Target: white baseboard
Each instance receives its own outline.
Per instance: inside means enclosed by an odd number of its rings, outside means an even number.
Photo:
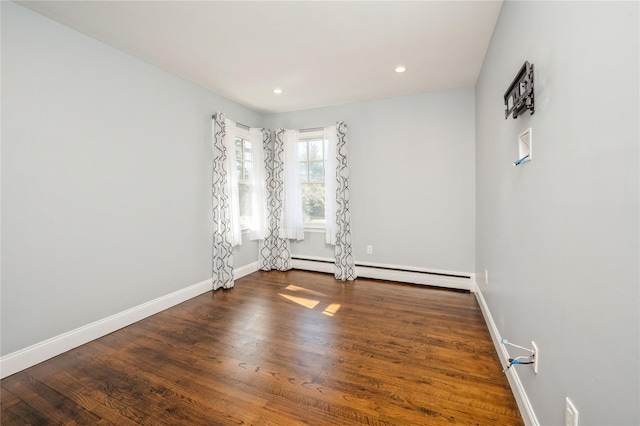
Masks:
[[[515,368],[510,368],[506,373],[506,375],[524,421],[526,426],[538,426],[540,425],[524,388]],[[489,330],[495,347],[498,353],[503,368],[506,367],[509,361],[509,356],[504,344],[501,344],[501,336],[495,323],[481,291],[479,287],[475,283],[475,294]]]
[[[474,283],[475,279],[474,274],[451,271],[437,270],[394,265],[357,262],[357,276],[362,277],[407,283],[418,284],[474,291],[475,287]],[[308,256],[292,258],[292,267],[295,269],[300,269],[334,274],[334,268],[333,259]]]
[[[239,279],[250,274],[259,270],[258,263],[257,261],[252,263],[235,269],[234,272],[234,280]]]
[[[197,296],[212,290],[212,280],[208,279],[129,309],[62,334],[4,356],[0,358],[0,378],[6,377],[77,347],[148,317]],[[258,261],[234,270],[234,279],[238,279],[258,270]]]

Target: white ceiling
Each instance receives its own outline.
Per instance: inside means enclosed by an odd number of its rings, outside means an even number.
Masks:
[[[261,112],[283,112],[454,88],[474,86],[502,5],[501,1],[134,1],[23,1],[18,3],[90,36],[211,90],[236,102]],[[394,68],[401,64],[408,68],[404,74],[395,73]],[[272,93],[277,86],[284,92],[279,95]]]

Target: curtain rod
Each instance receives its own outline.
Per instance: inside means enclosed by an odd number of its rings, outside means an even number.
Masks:
[[[322,131],[325,129],[322,127],[318,127],[316,128],[310,128],[300,129],[298,130],[300,133],[311,132]],[[237,122],[235,123],[237,128],[238,127],[242,128],[246,130],[250,130],[251,127],[247,125]],[[212,117],[215,118],[215,116]]]
[[[250,126],[240,123],[236,122],[236,127],[238,127],[242,128],[246,130],[250,130]],[[212,119],[216,120],[215,119],[215,115],[216,114],[212,115]]]

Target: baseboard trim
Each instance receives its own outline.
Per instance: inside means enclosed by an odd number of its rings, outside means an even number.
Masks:
[[[540,426],[530,401],[515,368],[511,368],[507,371],[506,375],[524,421],[526,426]],[[504,345],[500,343],[502,338],[490,312],[489,308],[477,283],[473,283],[475,287],[474,291],[475,295],[484,317],[495,347],[499,356],[503,368],[507,366],[509,357],[508,353]]]
[[[208,279],[158,298],[62,334],[4,356],[0,358],[0,378],[4,378],[61,354],[72,349],[113,332],[157,313],[212,290],[212,280]],[[234,270],[234,278],[238,279],[258,270],[258,261]]]
[[[239,279],[250,274],[259,270],[259,265],[258,261],[246,265],[238,268],[234,270],[234,280]]]
[[[474,283],[475,279],[474,274],[465,273],[453,271],[435,270],[422,268],[417,268],[395,265],[381,264],[365,262],[356,262],[357,277],[369,278],[392,281],[449,288],[471,291],[475,289]],[[334,273],[334,260],[329,258],[306,256],[296,256],[292,258],[292,268],[327,273]]]

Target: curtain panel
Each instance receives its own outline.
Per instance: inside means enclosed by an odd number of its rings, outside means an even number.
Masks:
[[[284,149],[285,129],[276,129],[273,141],[265,140],[263,146],[264,150],[267,205],[266,234],[259,246],[259,266],[261,270],[276,270],[285,271],[291,269],[291,253],[289,240],[280,236],[281,220],[284,209],[284,175],[285,171],[284,158]]]
[[[266,174],[268,169],[268,159],[265,154],[269,149],[271,133],[268,129],[256,128],[250,128],[249,133],[252,146],[253,168],[250,177],[251,220],[249,234],[250,240],[265,240],[267,233],[267,219],[268,215],[267,202],[268,191]]]
[[[228,164],[233,151],[229,152],[224,141],[227,136],[226,121],[223,113],[216,113],[213,117],[212,135],[213,157],[212,188],[213,241],[212,266],[212,285],[214,290],[221,288],[230,288],[234,286],[233,271],[232,232],[230,198],[230,180]]]
[[[325,188],[326,198],[325,202],[326,222],[326,243],[334,245],[335,263],[335,278],[342,280],[353,280],[357,277],[352,248],[350,202],[349,177],[347,147],[347,125],[343,122],[339,122],[334,126],[325,128],[325,134],[329,142],[327,161],[327,168],[325,172]]]
[[[223,143],[226,151],[224,164],[226,173],[226,190],[228,195],[229,209],[229,215],[230,227],[229,238],[233,247],[237,246],[242,244],[242,240],[239,203],[239,174],[236,165],[236,156],[235,138],[236,122],[232,120],[225,118],[225,134],[223,138]]]
[[[299,131],[277,128],[272,141],[270,130],[250,128],[249,132],[254,166],[250,181],[252,221],[250,228],[250,238],[259,240],[259,269],[264,270],[276,270],[285,271],[291,269],[291,253],[290,240],[304,240],[298,145]],[[235,135],[236,123],[217,113],[213,121],[213,213],[214,227],[213,250],[213,288],[229,288],[233,286],[233,246],[241,244],[238,196],[238,180],[235,153]],[[324,138],[327,142],[325,156],[325,211],[326,243],[334,246],[336,279],[353,280],[357,277],[352,248],[348,162],[347,157],[347,125],[339,121],[335,126],[324,128]]]
[[[283,194],[283,208],[280,218],[280,227],[279,232],[281,238],[296,240],[304,240],[304,224],[302,212],[301,183],[299,163],[299,152],[298,148],[299,134],[297,130],[277,129],[276,136],[277,146],[282,148],[284,153],[283,158],[283,185],[284,189]],[[282,141],[277,141],[279,137]]]

